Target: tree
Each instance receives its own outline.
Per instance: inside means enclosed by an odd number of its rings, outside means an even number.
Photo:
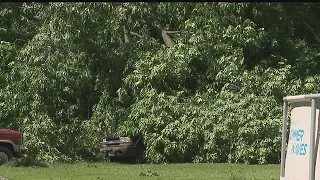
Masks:
[[[0,22],[0,55],[2,60],[0,64],[0,126],[16,129],[23,128],[27,139],[28,153],[46,161],[86,159],[94,159],[100,144],[101,138],[105,135],[143,135],[146,145],[146,157],[153,162],[226,162],[267,163],[279,161],[282,96],[317,92],[319,88],[318,37],[317,31],[319,6],[308,3],[144,3],[4,3],[0,10],[0,16],[5,20]]]

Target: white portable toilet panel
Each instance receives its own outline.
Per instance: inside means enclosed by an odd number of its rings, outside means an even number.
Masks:
[[[310,100],[305,100],[303,101],[291,102],[292,108],[291,115],[290,132],[289,136],[287,149],[286,153],[285,168],[285,176],[282,180],[309,180],[309,167],[310,141],[311,117],[311,105]],[[316,134],[315,141],[315,157],[317,160],[316,162],[320,161],[318,144],[319,144],[318,122],[320,105],[318,101],[316,101],[316,115],[315,130]],[[320,167],[316,163],[315,170],[315,180],[320,179]]]

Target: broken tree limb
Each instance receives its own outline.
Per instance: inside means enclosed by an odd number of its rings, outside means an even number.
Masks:
[[[174,45],[174,43],[170,37],[167,33],[167,31],[166,30],[162,30],[162,35],[161,33],[164,43],[169,47]]]
[[[124,38],[125,42],[124,43],[126,44],[130,42],[129,40],[128,31],[125,27],[123,28],[124,34]]]

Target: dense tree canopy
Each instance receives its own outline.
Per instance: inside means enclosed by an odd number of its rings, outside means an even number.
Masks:
[[[319,4],[303,3],[140,3],[0,3],[0,128],[10,128],[24,131],[28,156],[34,156],[43,161],[71,161],[79,159],[93,160],[97,154],[101,139],[105,135],[143,135],[146,146],[145,156],[151,162],[224,162],[269,163],[279,162],[280,153],[281,105],[283,96],[318,92],[320,76],[320,31],[320,8]]]

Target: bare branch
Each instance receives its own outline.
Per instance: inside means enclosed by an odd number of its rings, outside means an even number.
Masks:
[[[130,35],[134,35],[139,37],[142,38],[143,36],[137,33],[130,31]]]
[[[166,33],[170,34],[179,33],[182,31],[166,31]]]

